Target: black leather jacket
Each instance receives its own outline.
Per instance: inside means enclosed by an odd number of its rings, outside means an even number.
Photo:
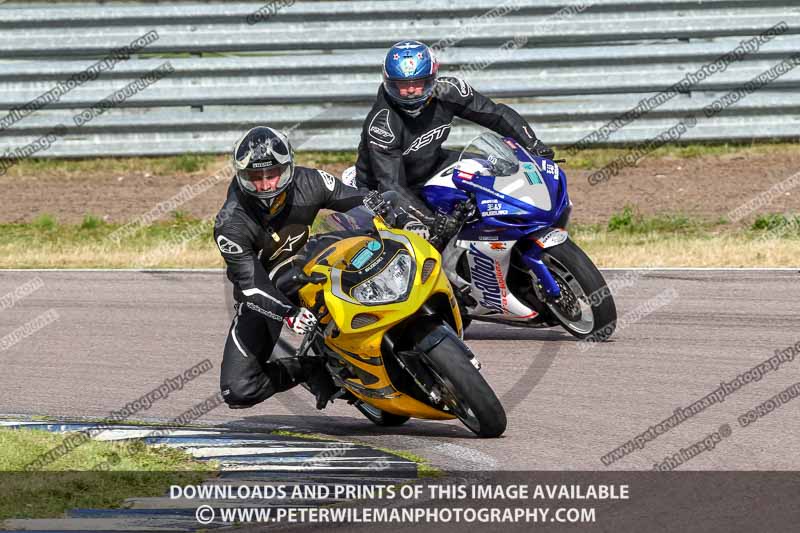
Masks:
[[[284,208],[272,219],[266,210],[250,196],[242,193],[234,179],[229,187],[227,198],[215,221],[214,239],[226,263],[228,277],[234,286],[234,298],[249,308],[275,320],[280,320],[296,312],[297,308],[286,295],[277,290],[273,282],[274,272],[290,260],[307,241],[311,225],[321,208],[344,212],[362,204],[363,193],[345,185],[333,176],[323,171],[296,166],[292,185],[286,195]]]
[[[440,77],[432,100],[417,117],[412,117],[395,108],[387,97],[382,85],[378,91],[377,100],[363,124],[356,167],[356,178],[358,187],[381,191],[394,190],[401,194],[409,204],[429,216],[431,215],[418,195],[418,191],[427,179],[440,169],[440,165],[446,158],[442,145],[449,136],[453,118],[457,116],[490,129],[501,135],[514,138],[527,148],[537,140],[530,125],[514,110],[503,104],[498,104],[476,91],[464,81],[453,77]]]

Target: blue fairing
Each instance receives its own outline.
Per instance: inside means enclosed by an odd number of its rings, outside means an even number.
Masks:
[[[495,177],[469,174],[464,172],[455,171],[452,180],[456,188],[438,185],[429,185],[423,188],[422,194],[427,204],[436,210],[451,214],[456,204],[467,199],[467,193],[471,193],[474,197],[481,216],[479,220],[462,228],[458,238],[465,240],[500,240],[507,241],[518,240],[538,230],[553,226],[569,204],[566,176],[562,170],[549,160],[536,157],[532,158],[523,150],[516,146],[515,152],[520,161],[520,165],[535,163],[534,171],[528,180],[542,178],[534,183],[538,186],[545,184],[550,201],[550,209],[542,209],[513,196],[494,191]],[[513,141],[506,140],[510,147]]]
[[[448,214],[453,212],[457,203],[467,200],[468,196],[463,190],[442,186],[432,185],[423,187],[422,195],[427,205],[434,207],[438,211]]]

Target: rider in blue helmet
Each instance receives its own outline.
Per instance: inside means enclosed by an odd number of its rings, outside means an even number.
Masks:
[[[459,160],[460,152],[441,148],[449,135],[454,117],[459,117],[487,128],[505,137],[511,137],[535,155],[551,159],[555,156],[552,150],[536,137],[530,124],[510,107],[495,102],[475,90],[464,80],[449,76],[438,76],[438,63],[429,46],[418,41],[406,40],[397,43],[390,48],[383,63],[383,82],[378,91],[376,102],[363,123],[356,166],[345,171],[341,179],[362,189],[397,192],[402,205],[398,206],[410,215],[409,228],[425,228],[419,232],[434,237],[440,244],[458,229],[459,221],[441,214],[433,214],[421,199],[420,190],[428,178]]]
[[[437,78],[438,64],[429,47],[418,41],[405,41],[395,44],[387,53],[383,66],[383,87],[390,99],[409,116],[416,117],[430,101],[434,92]]]

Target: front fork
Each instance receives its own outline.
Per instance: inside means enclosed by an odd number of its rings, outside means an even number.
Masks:
[[[548,299],[555,300],[561,296],[561,289],[553,277],[551,272],[543,262],[541,256],[547,248],[561,244],[569,237],[566,231],[558,228],[550,228],[530,235],[518,244],[523,264],[533,272]]]

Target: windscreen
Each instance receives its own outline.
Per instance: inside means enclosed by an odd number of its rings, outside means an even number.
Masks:
[[[329,211],[322,211],[314,225],[312,233],[316,234],[343,231],[348,231],[373,228],[373,214],[363,206],[358,206],[344,213]]]
[[[492,132],[486,132],[474,138],[464,149],[461,154],[458,160],[479,158],[489,162],[491,172],[496,176],[507,176],[515,174],[519,168],[519,161],[515,153],[505,142],[500,136]]]

